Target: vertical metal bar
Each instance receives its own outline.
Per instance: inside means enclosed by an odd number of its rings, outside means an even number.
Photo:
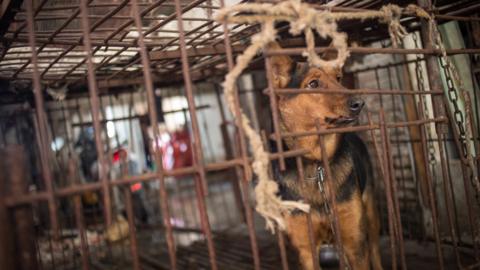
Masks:
[[[31,49],[31,60],[33,67],[33,88],[35,99],[40,143],[39,147],[41,159],[42,175],[46,185],[46,190],[48,194],[48,206],[52,230],[55,238],[58,238],[58,222],[55,201],[53,190],[53,177],[50,168],[48,164],[49,156],[48,154],[49,144],[47,140],[48,137],[46,125],[46,119],[44,103],[38,67],[35,36],[33,9],[33,0],[26,0],[27,20],[27,24],[29,45]]]
[[[200,138],[198,121],[197,119],[191,79],[186,47],[185,35],[183,27],[182,10],[180,0],[175,0],[175,8],[177,20],[177,24],[179,35],[179,42],[181,53],[182,68],[185,88],[192,127],[194,137],[192,141],[192,144],[194,152],[194,165],[197,170],[195,185],[198,186],[197,191],[197,198],[201,221],[204,234],[206,235],[211,267],[213,270],[217,269],[216,253],[209,223],[207,210],[204,197],[208,190],[208,186],[206,181],[203,157]]]
[[[76,99],[75,102],[77,109],[79,123],[84,123],[83,113],[81,104],[79,99]],[[106,248],[107,248],[106,252],[110,258],[111,256],[112,258],[112,250],[110,242],[107,241],[106,244]],[[81,133],[85,131],[87,126],[82,125],[81,127],[80,125],[80,131]],[[100,221],[98,217],[98,215],[94,215],[94,219],[96,223],[100,223]],[[89,106],[90,107],[88,111],[91,111],[91,103],[87,103]],[[82,142],[82,147],[85,147],[85,143],[83,139]],[[97,210],[98,206],[95,206],[95,210]],[[87,244],[87,249],[88,247],[88,241]]]
[[[406,179],[405,177],[404,166],[403,157],[400,145],[400,137],[398,133],[399,132],[399,128],[395,127],[394,129],[395,135],[395,139],[397,142],[396,147],[396,151],[399,158],[400,167],[400,171],[402,180],[402,187],[405,192],[405,183]],[[390,94],[392,106],[393,119],[394,123],[400,121],[399,116],[398,118],[397,111],[395,106],[395,102],[396,96]],[[389,89],[394,89],[393,84],[392,77],[392,73],[389,66],[388,68],[387,66],[388,82]],[[395,72],[395,76],[398,80],[398,77],[396,73]]]
[[[66,141],[68,149],[68,153],[70,158],[72,157],[72,153],[74,152],[73,147],[73,140],[71,137],[71,136],[68,124],[69,122],[67,118],[67,116],[65,106],[65,102],[62,102],[61,105],[61,109],[62,117],[64,120],[64,124],[63,126],[66,138]],[[68,113],[68,117],[70,117],[70,113]]]
[[[179,2],[176,2],[176,12],[179,35],[179,41],[181,52],[182,67],[184,82],[188,105],[193,134],[193,138],[192,143],[194,154],[194,161],[198,167],[202,167],[198,171],[201,181],[203,191],[205,196],[208,192],[208,188],[205,177],[205,171],[203,167],[203,155],[201,141],[199,131],[199,126],[196,112],[194,96],[193,95],[193,88],[190,73],[185,41],[185,35],[183,27],[183,23],[181,6]]]
[[[250,165],[248,160],[245,134],[241,123],[241,113],[239,100],[238,89],[235,89],[235,109],[234,113],[236,121],[236,125],[238,130],[241,154],[243,170],[243,176],[242,187],[244,191],[242,194],[242,201],[244,206],[250,242],[254,263],[255,270],[260,270],[260,258],[257,243],[257,237],[255,232],[252,209],[249,203],[247,191],[248,189],[248,181],[252,174],[250,169]],[[234,64],[230,38],[229,34],[229,30],[226,22],[223,22],[224,40],[227,63],[229,72],[233,69]],[[220,7],[225,7],[225,0],[220,0]]]
[[[465,100],[466,124],[466,131],[468,140],[472,139],[474,144],[476,155],[477,157],[479,154],[480,146],[477,141],[478,135],[474,126],[474,119],[472,113],[472,108],[471,99],[469,93],[465,91],[464,96]],[[479,170],[478,165],[478,159],[473,156],[468,156],[467,159],[469,162],[472,171],[468,173],[472,181],[478,181],[478,176],[476,172],[474,167],[477,167],[477,170]],[[479,261],[478,244],[474,240],[473,246],[474,244],[475,258]],[[475,194],[474,196],[477,202],[480,203],[480,198],[475,196],[479,196],[479,194]],[[477,239],[478,233],[472,232],[473,239]],[[473,187],[474,189],[477,187]],[[473,214],[469,213],[471,215]]]
[[[76,160],[74,157],[70,156],[68,162],[68,172],[67,176],[69,180],[67,186],[71,186],[78,183],[80,179],[79,178],[79,173],[76,163],[77,165]],[[66,217],[65,216],[66,222],[66,226],[69,228],[75,228],[75,218],[74,213],[68,213]],[[71,256],[70,261],[73,261],[73,268],[77,270],[77,257],[75,253],[74,249],[69,251]],[[75,247],[75,242],[74,238],[70,238],[70,244]],[[64,109],[63,106],[62,109]]]
[[[3,187],[0,191],[0,220],[2,221],[2,225],[0,227],[0,265],[6,269],[15,269],[15,247],[14,230],[13,225],[12,218],[5,203],[4,199],[7,195],[6,187],[8,187],[7,165],[4,158],[0,162],[0,171],[3,173],[0,173],[0,186]],[[0,148],[0,156],[8,157],[4,151]]]
[[[281,230],[277,230],[276,234],[277,236],[277,240],[279,247],[280,255],[282,264],[282,268],[283,270],[287,270],[289,269],[288,265],[288,261],[286,249],[285,244],[284,234]],[[266,132],[262,129],[261,134],[262,140],[264,144],[265,149],[270,152],[271,152],[270,146],[268,143]],[[299,179],[304,180],[303,166],[302,162],[297,159],[298,165]],[[269,171],[270,175],[274,176],[272,167],[270,162]]]
[[[448,222],[449,227],[455,254],[457,265],[460,269],[462,268],[460,256],[458,250],[457,236],[455,230],[453,218],[451,211],[452,205],[451,206],[452,199],[450,196],[450,192],[447,181],[451,183],[451,179],[449,174],[447,170],[448,164],[446,160],[444,145],[445,139],[443,134],[437,132],[439,152],[441,164],[442,174],[442,178],[444,193],[445,207],[447,212],[447,216]],[[434,126],[437,127],[437,125]]]
[[[138,251],[137,236],[136,231],[135,218],[132,201],[132,194],[130,189],[130,185],[129,185],[119,187],[124,190],[125,206],[127,214],[127,217],[129,228],[130,249],[133,260],[133,267],[135,270],[139,270],[141,269],[139,260]],[[121,172],[122,177],[129,177],[129,167],[128,158],[124,156],[120,156]],[[110,104],[112,105],[111,99]]]
[[[150,64],[142,30],[142,23],[139,11],[138,0],[131,0],[131,6],[133,18],[138,34],[138,38],[137,42],[140,50],[141,62],[142,62],[145,85],[149,110],[149,116],[153,131],[154,142],[151,146],[151,151],[154,155],[160,187],[160,205],[162,212],[163,222],[165,227],[165,231],[170,262],[170,266],[173,270],[177,269],[177,260],[175,250],[175,242],[173,236],[172,226],[170,220],[170,210],[168,204],[168,197],[166,189],[164,173],[163,172],[162,158],[158,144],[160,137],[158,125],[157,112],[155,101],[155,96],[153,86],[152,73],[150,68]]]
[[[318,254],[316,248],[316,241],[313,228],[313,225],[311,212],[310,212],[306,214],[307,223],[307,227],[309,239],[310,250],[312,254],[312,264],[314,268],[314,270],[320,270]],[[298,181],[305,181],[304,169],[303,165],[302,158],[301,156],[297,156],[296,159],[297,168],[298,172]]]
[[[388,131],[386,129],[384,135],[385,143],[385,155],[384,160],[388,161],[386,166],[389,166],[390,176],[388,179],[391,189],[391,190],[387,192],[391,192],[393,201],[394,213],[395,218],[393,219],[396,224],[397,232],[397,239],[398,243],[401,262],[401,268],[404,270],[407,268],[405,257],[404,245],[403,238],[403,231],[400,214],[399,206],[397,194],[396,179],[394,175],[393,160],[390,140]],[[380,116],[381,122],[385,122],[385,116],[384,111],[382,108],[380,111]]]
[[[275,86],[273,84],[274,81],[271,61],[269,57],[265,57],[265,64],[267,77],[270,102],[273,124],[277,149],[277,150],[280,155],[279,162],[281,171],[285,171],[285,161],[283,155],[283,145],[280,134],[280,120],[277,102],[277,96],[274,91]]]
[[[136,233],[135,216],[133,210],[132,199],[132,195],[128,185],[124,187],[123,186],[126,208],[127,216],[129,227],[130,248],[133,260],[133,269],[137,270],[141,269],[139,260],[138,251],[137,237]]]
[[[473,143],[475,151],[475,154],[470,157],[472,159],[473,167],[477,167],[477,171],[473,171],[476,168],[471,168],[473,172],[473,177],[478,177],[478,172],[480,168],[478,165],[478,161],[479,161],[478,157],[480,157],[480,150],[479,135],[477,130],[475,127],[475,122],[473,113],[472,106],[473,105],[471,100],[470,93],[466,91],[464,91],[465,104],[466,122],[467,137],[471,137],[471,140]],[[477,181],[479,180],[474,178],[473,181]],[[477,196],[480,196],[478,193]],[[477,200],[480,200],[478,197]],[[476,125],[480,125],[480,123]]]
[[[282,270],[289,270],[288,262],[287,258],[287,254],[285,246],[285,241],[283,232],[279,230],[277,230],[277,235],[280,252],[282,265]]]
[[[345,259],[345,254],[341,235],[341,231],[338,216],[338,211],[337,204],[335,196],[336,192],[335,187],[330,178],[332,174],[328,159],[328,156],[326,150],[326,146],[325,142],[324,135],[319,135],[318,138],[319,143],[322,157],[323,166],[325,170],[325,182],[328,190],[327,199],[332,207],[333,225],[334,234],[336,239],[335,239],[340,260],[340,269],[345,269],[346,264]],[[319,122],[317,120],[316,127],[317,131],[322,131],[322,128]]]
[[[469,187],[468,170],[466,167],[464,157],[460,154],[460,158],[461,164],[462,174],[465,196],[464,196],[466,201],[470,233],[472,239],[475,239],[475,229],[472,206],[471,197],[472,197],[470,188]],[[452,132],[454,137],[454,141],[457,151],[461,154],[461,148],[459,134],[456,132]],[[475,241],[473,243],[475,254],[478,254],[478,246]],[[447,112],[450,119],[454,119],[451,110],[450,111],[447,106]],[[456,128],[453,121],[449,121],[450,127],[452,131]],[[446,97],[444,97],[446,106],[448,105],[447,102]],[[461,237],[459,241],[462,241]],[[451,189],[453,190],[453,186]]]
[[[228,159],[234,158],[235,152],[233,147],[231,141],[228,130],[228,123],[225,115],[225,111],[222,103],[220,90],[217,84],[215,84],[215,90],[217,102],[219,108],[222,121],[220,126],[225,153],[225,158]],[[232,174],[229,176],[233,191],[236,206],[241,216],[243,221],[246,222],[246,213],[245,208],[242,202],[242,196],[239,181],[242,177],[242,173],[240,168],[237,166],[228,174]]]
[[[377,87],[377,89],[381,89],[381,85],[379,75],[378,68],[376,68],[375,70],[374,68],[375,79]],[[384,108],[383,99],[383,95],[380,94],[378,95],[379,99],[380,108],[382,109]]]
[[[377,150],[378,160],[381,162],[383,170],[383,176],[384,186],[387,204],[388,218],[389,229],[390,239],[390,244],[392,263],[392,269],[397,269],[396,243],[395,238],[395,225],[394,218],[393,201],[389,182],[388,177],[389,179],[390,170],[388,166],[381,161],[387,158],[385,151],[385,134],[386,130],[384,118],[380,118],[380,133],[382,140],[382,146],[383,151],[380,150],[380,146],[376,142],[375,138],[374,140],[375,146]],[[370,114],[368,114],[369,122],[370,126],[372,123]],[[382,157],[381,158],[380,153],[382,153]]]
[[[13,219],[15,223],[16,252],[21,255],[16,257],[17,268],[21,270],[34,270],[38,269],[38,263],[36,259],[35,244],[35,237],[33,215],[31,205],[25,205],[17,208],[13,213]],[[6,148],[6,167],[9,168],[10,187],[12,196],[20,196],[25,194],[28,189],[26,176],[27,177],[25,148],[16,144]]]
[[[428,79],[431,90],[443,90],[442,81],[438,78],[441,78],[440,74],[438,61],[437,56],[428,54],[424,56],[426,60],[426,66],[428,73]],[[421,33],[422,41],[425,49],[432,49],[434,44],[432,38],[433,37],[432,32],[433,32],[432,25],[424,19],[420,19],[421,21]],[[443,102],[443,97],[439,95],[432,96],[434,114],[438,117],[445,117],[445,108]],[[417,0],[418,5],[426,10],[431,10],[433,6],[431,0]],[[446,126],[442,124],[442,133],[446,133]]]
[[[89,257],[90,257],[88,248],[87,247],[87,242],[85,232],[85,228],[83,214],[83,209],[82,205],[81,198],[79,195],[75,195],[77,196],[74,196],[74,206],[76,225],[79,231],[81,257],[82,259],[82,268],[83,270],[87,270],[90,268],[89,265]]]
[[[307,218],[308,231],[310,248],[312,253],[312,261],[314,269],[315,270],[320,270],[318,254],[316,248],[315,238],[313,229],[312,214],[311,212],[310,212],[306,214]]]
[[[101,128],[99,116],[100,115],[99,108],[100,110],[98,90],[92,53],[92,48],[90,36],[88,13],[88,0],[80,0],[81,22],[84,48],[86,53],[89,95],[92,113],[92,117],[95,135],[96,148],[98,159],[97,159],[99,174],[99,178],[102,184],[105,221],[107,226],[110,226],[112,222],[111,203],[111,199],[108,180],[106,159],[104,154],[103,143],[101,137]]]
[[[438,258],[439,269],[443,270],[444,268],[442,247],[441,246],[441,242],[438,225],[437,212],[437,207],[435,199],[435,194],[433,188],[433,184],[431,172],[428,167],[428,163],[425,163],[425,170],[427,173],[427,188],[430,207],[432,214],[432,218],[435,238],[436,246],[436,250]],[[423,154],[425,160],[428,160],[428,152],[426,148],[427,144],[427,141],[425,127],[426,126],[422,125],[420,134],[421,136]],[[419,118],[421,120],[425,119],[423,104],[423,102],[419,102],[418,105]]]

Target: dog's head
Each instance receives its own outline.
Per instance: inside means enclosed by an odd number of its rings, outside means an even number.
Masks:
[[[301,93],[290,95],[280,95],[278,101],[278,106],[280,113],[283,126],[289,132],[295,132],[316,131],[317,122],[325,129],[350,125],[356,121],[364,105],[364,101],[358,97],[353,95],[339,94],[325,94],[321,93]],[[295,64],[289,56],[271,56],[271,64],[273,76],[273,83],[276,88],[295,88],[314,89],[318,90],[325,89],[332,89],[337,90],[346,88],[340,84],[339,79],[341,75],[341,69],[308,67],[307,64]],[[303,148],[309,150],[306,158],[321,160],[322,158],[318,140],[318,136],[306,136],[285,140],[290,149],[296,149]],[[325,137],[327,149],[327,155],[330,157],[334,154],[340,137],[337,133]],[[278,44],[274,43],[270,47],[279,48]]]

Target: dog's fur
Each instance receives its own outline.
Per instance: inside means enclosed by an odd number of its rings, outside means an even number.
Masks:
[[[361,139],[353,133],[333,134],[324,136],[327,157],[323,157],[319,144],[318,136],[308,136],[285,140],[286,146],[290,149],[308,149],[309,151],[303,158],[305,178],[315,177],[317,168],[324,158],[328,158],[332,174],[329,178],[336,188],[335,196],[342,243],[348,262],[352,269],[370,269],[370,264],[375,270],[382,269],[379,252],[379,222],[374,204],[371,184],[372,172],[367,150]],[[278,103],[283,131],[294,132],[315,131],[317,122],[326,129],[336,127],[349,125],[356,120],[364,102],[352,95],[311,93],[302,93],[291,95],[279,95]],[[321,245],[334,241],[330,221],[324,211],[324,200],[315,181],[299,181],[295,166],[287,162],[287,172],[280,173],[277,169],[276,178],[280,186],[280,194],[283,199],[303,200],[311,205],[313,210],[311,214],[314,242],[318,252]],[[341,70],[314,68],[307,68],[303,73],[298,71],[299,67],[295,68],[292,59],[287,56],[273,56],[271,62],[275,87],[345,89],[338,80]],[[309,236],[307,215],[295,212],[286,217],[288,235],[293,246],[298,250],[299,258],[304,269],[314,269]],[[277,43],[271,46],[279,48]]]

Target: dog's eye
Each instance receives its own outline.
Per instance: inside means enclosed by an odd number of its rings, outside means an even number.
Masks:
[[[319,86],[319,81],[316,79],[312,80],[308,83],[308,88],[318,88]]]

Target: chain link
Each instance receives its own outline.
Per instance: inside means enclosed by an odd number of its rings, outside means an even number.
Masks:
[[[321,195],[324,202],[323,205],[324,211],[329,221],[333,239],[337,239],[336,229],[335,228],[333,212],[329,202],[330,202],[326,192],[325,181],[325,170],[320,164],[316,169],[315,176],[313,177],[305,178],[305,180],[312,180],[316,182],[319,191]],[[345,270],[351,269],[348,259],[344,253]],[[332,200],[334,200],[336,196],[332,195]],[[338,245],[340,243],[337,243],[337,247],[340,248]]]
[[[423,68],[420,55],[416,55],[415,69],[418,89],[420,91],[425,91],[425,82]],[[427,142],[428,146],[429,162],[430,165],[434,165],[436,162],[436,153],[434,145],[432,140],[433,140],[431,125],[427,124],[426,126],[427,136],[430,140]],[[427,103],[426,96],[422,94],[420,98],[421,103],[422,101],[425,120],[430,118],[430,114]],[[419,49],[418,38],[414,32],[412,36],[414,42],[415,48]]]
[[[448,90],[448,98],[450,102],[453,107],[453,117],[456,125],[458,129],[461,148],[463,158],[466,158],[468,155],[468,147],[466,135],[465,124],[465,118],[463,113],[460,109],[458,103],[459,98],[454,79],[459,80],[453,75],[454,68],[447,57],[445,53],[442,53],[442,56],[439,57],[441,67],[445,77]],[[437,46],[443,46],[443,42],[440,33],[437,28],[436,35]]]

